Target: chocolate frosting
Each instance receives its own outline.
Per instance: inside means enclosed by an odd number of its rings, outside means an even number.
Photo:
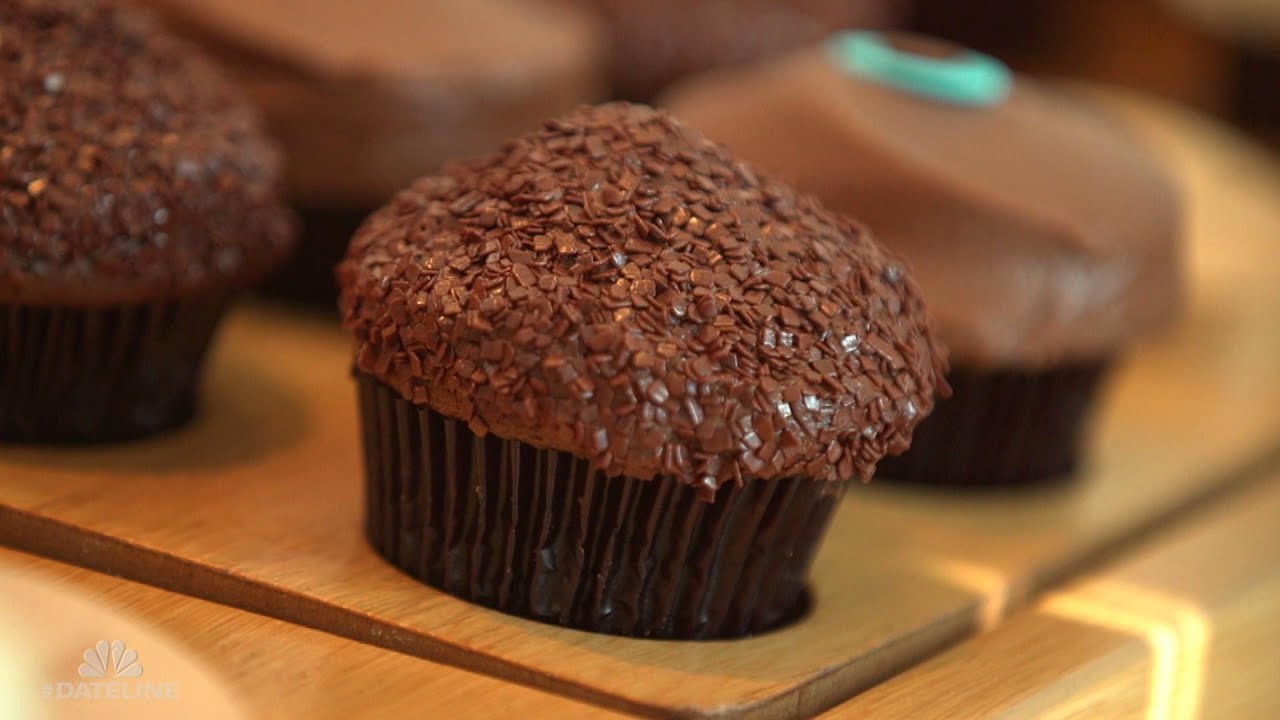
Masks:
[[[233,286],[251,281],[280,259],[291,248],[290,214],[278,204],[278,157],[260,133],[254,114],[224,79],[195,51],[158,30],[147,15],[109,0],[8,0],[0,5],[0,263],[0,301],[39,304],[117,303],[194,293],[211,286]]]
[[[609,27],[612,73],[616,90],[624,97],[644,100],[682,76],[712,68],[751,62],[815,42],[830,32],[845,28],[887,27],[897,24],[906,14],[904,0],[574,0],[599,11]]]
[[[506,145],[500,152],[420,180],[371,217],[356,235],[339,273],[344,323],[357,340],[356,367],[393,387],[416,404],[468,422],[473,430],[576,454],[611,475],[671,475],[712,494],[722,484],[752,478],[805,476],[829,481],[869,476],[879,457],[906,449],[913,428],[932,409],[946,364],[921,300],[898,261],[858,226],[732,159],[723,148],[648,107],[615,104],[576,111]]]
[[[378,205],[424,172],[437,169],[446,160],[494,151],[505,138],[535,128],[542,120],[603,96],[603,33],[588,13],[548,1],[510,0],[146,0],[164,13],[177,30],[201,42],[225,64],[265,114],[272,134],[284,145],[288,159],[289,186],[296,200],[311,207],[364,208]]]
[[[864,219],[884,242],[909,260],[957,364],[1029,369],[1100,359],[1139,334],[1166,325],[1179,305],[1178,198],[1169,180],[1126,132],[1102,112],[1058,90],[1026,78],[1018,78],[1004,103],[972,109],[927,99],[840,72],[823,51],[813,50],[758,68],[700,78],[673,90],[665,101],[675,114],[744,157],[819,196],[828,206]]]

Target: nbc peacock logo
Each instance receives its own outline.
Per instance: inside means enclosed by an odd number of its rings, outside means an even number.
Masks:
[[[138,662],[138,652],[129,648],[120,640],[109,642],[101,639],[92,647],[85,650],[83,654],[84,662],[78,666],[79,677],[97,679],[136,678],[143,676],[143,668]]]
[[[169,701],[178,700],[178,684],[170,680],[149,676],[143,681],[143,671],[138,652],[119,640],[99,640],[82,653],[82,661],[77,668],[78,679],[70,681],[47,681],[42,688],[42,697],[52,700],[95,701]]]

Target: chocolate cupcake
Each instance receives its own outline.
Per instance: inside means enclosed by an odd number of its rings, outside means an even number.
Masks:
[[[662,114],[640,106],[610,105],[579,110],[505,145],[501,152],[420,180],[365,222],[338,271],[345,325],[353,333],[367,467],[367,533],[376,550],[406,572],[449,593],[517,615],[589,630],[635,636],[694,638],[728,637],[768,630],[797,613],[811,559],[847,479],[867,478],[882,455],[906,449],[914,426],[931,410],[945,365],[924,308],[900,264],[859,227],[733,160],[723,149]]]
[[[1179,200],[1168,178],[1117,122],[1084,100],[1031,78],[1014,78],[996,60],[925,38],[851,33],[767,67],[693,81],[671,92],[666,103],[691,124],[750,160],[817,195],[830,207],[863,218],[889,247],[902,253],[911,264],[951,353],[953,394],[916,433],[911,452],[882,466],[885,476],[931,483],[1007,485],[1063,476],[1077,466],[1086,412],[1105,368],[1132,340],[1169,324],[1180,303]]]
[[[910,0],[679,0],[571,0],[598,12],[609,28],[611,75],[616,96],[644,101],[682,76],[713,68],[749,63],[816,42],[834,31],[849,28],[881,28],[897,26],[907,18]]]
[[[88,442],[130,439],[180,424],[192,415],[200,366],[219,319],[232,295],[279,263],[291,248],[290,216],[277,202],[277,157],[259,133],[254,114],[216,71],[191,48],[166,35],[135,8],[107,0],[18,0],[0,5],[0,277],[0,440],[24,442]]]
[[[194,0],[149,0],[178,31],[203,44],[232,74],[264,114],[268,130],[285,148],[289,196],[303,217],[303,252],[269,281],[269,289],[287,298],[321,302],[331,310],[336,296],[332,273],[357,225],[370,212],[423,173],[436,170],[446,161],[494,151],[508,137],[536,128],[543,119],[603,98],[603,35],[594,17],[580,9],[561,6],[552,0]]]

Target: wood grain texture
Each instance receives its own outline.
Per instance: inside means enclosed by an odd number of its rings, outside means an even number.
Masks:
[[[0,596],[6,600],[0,611],[0,676],[20,682],[0,682],[0,716],[10,720],[41,720],[59,718],[182,718],[200,720],[387,718],[484,718],[521,716],[578,718],[613,717],[614,713],[557,696],[230,608],[9,550],[0,550]],[[137,653],[143,672],[140,682],[173,684],[174,698],[138,697],[129,700],[57,699],[56,683],[79,683],[77,669],[85,649],[104,639],[121,640]],[[53,699],[40,697],[44,682],[56,686]]]
[[[380,561],[361,538],[360,467],[347,342],[332,328],[275,311],[251,307],[234,314],[214,356],[205,412],[194,426],[151,442],[120,448],[66,451],[10,448],[0,451],[0,542],[253,610],[361,640],[566,693],[614,708],[655,715],[788,717],[829,707],[986,624],[1100,554],[1242,478],[1240,470],[1269,453],[1280,439],[1280,343],[1271,322],[1280,303],[1280,210],[1273,201],[1280,188],[1276,169],[1256,159],[1252,150],[1209,124],[1153,106],[1128,104],[1126,109],[1175,166],[1191,193],[1193,300],[1187,320],[1169,336],[1140,348],[1111,382],[1094,433],[1090,462],[1074,483],[1036,492],[966,496],[878,487],[853,489],[840,510],[814,569],[814,613],[795,626],[756,638],[729,642],[691,643],[628,640],[558,629],[480,609],[417,584]]]
[[[1106,567],[1052,592],[993,631],[965,643],[827,712],[829,718],[1116,718],[1146,717],[1155,720],[1189,720],[1196,717],[1270,720],[1280,713],[1280,532],[1280,473],[1273,473],[1265,483],[1235,495],[1158,534],[1149,543]]]

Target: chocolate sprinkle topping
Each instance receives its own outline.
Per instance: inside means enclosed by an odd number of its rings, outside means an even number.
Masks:
[[[256,116],[229,84],[194,50],[162,32],[145,12],[112,0],[6,0],[0,4],[0,300],[39,303],[116,303],[184,294],[208,287],[247,283],[281,258],[292,245],[291,217],[277,200],[279,159],[260,133]]]
[[[945,358],[916,289],[895,259],[860,227],[730,158],[727,151],[662,113],[640,106],[614,104],[580,109],[508,144],[498,154],[446,168],[440,175],[421,179],[372,216],[356,235],[339,273],[345,324],[357,337],[357,368],[392,386],[407,400],[469,423],[473,430],[573,453],[609,474],[646,479],[662,473],[699,487],[708,498],[722,485],[746,479],[801,476],[830,481],[869,477],[881,456],[906,449],[914,426],[933,408],[935,392],[944,389]]]

